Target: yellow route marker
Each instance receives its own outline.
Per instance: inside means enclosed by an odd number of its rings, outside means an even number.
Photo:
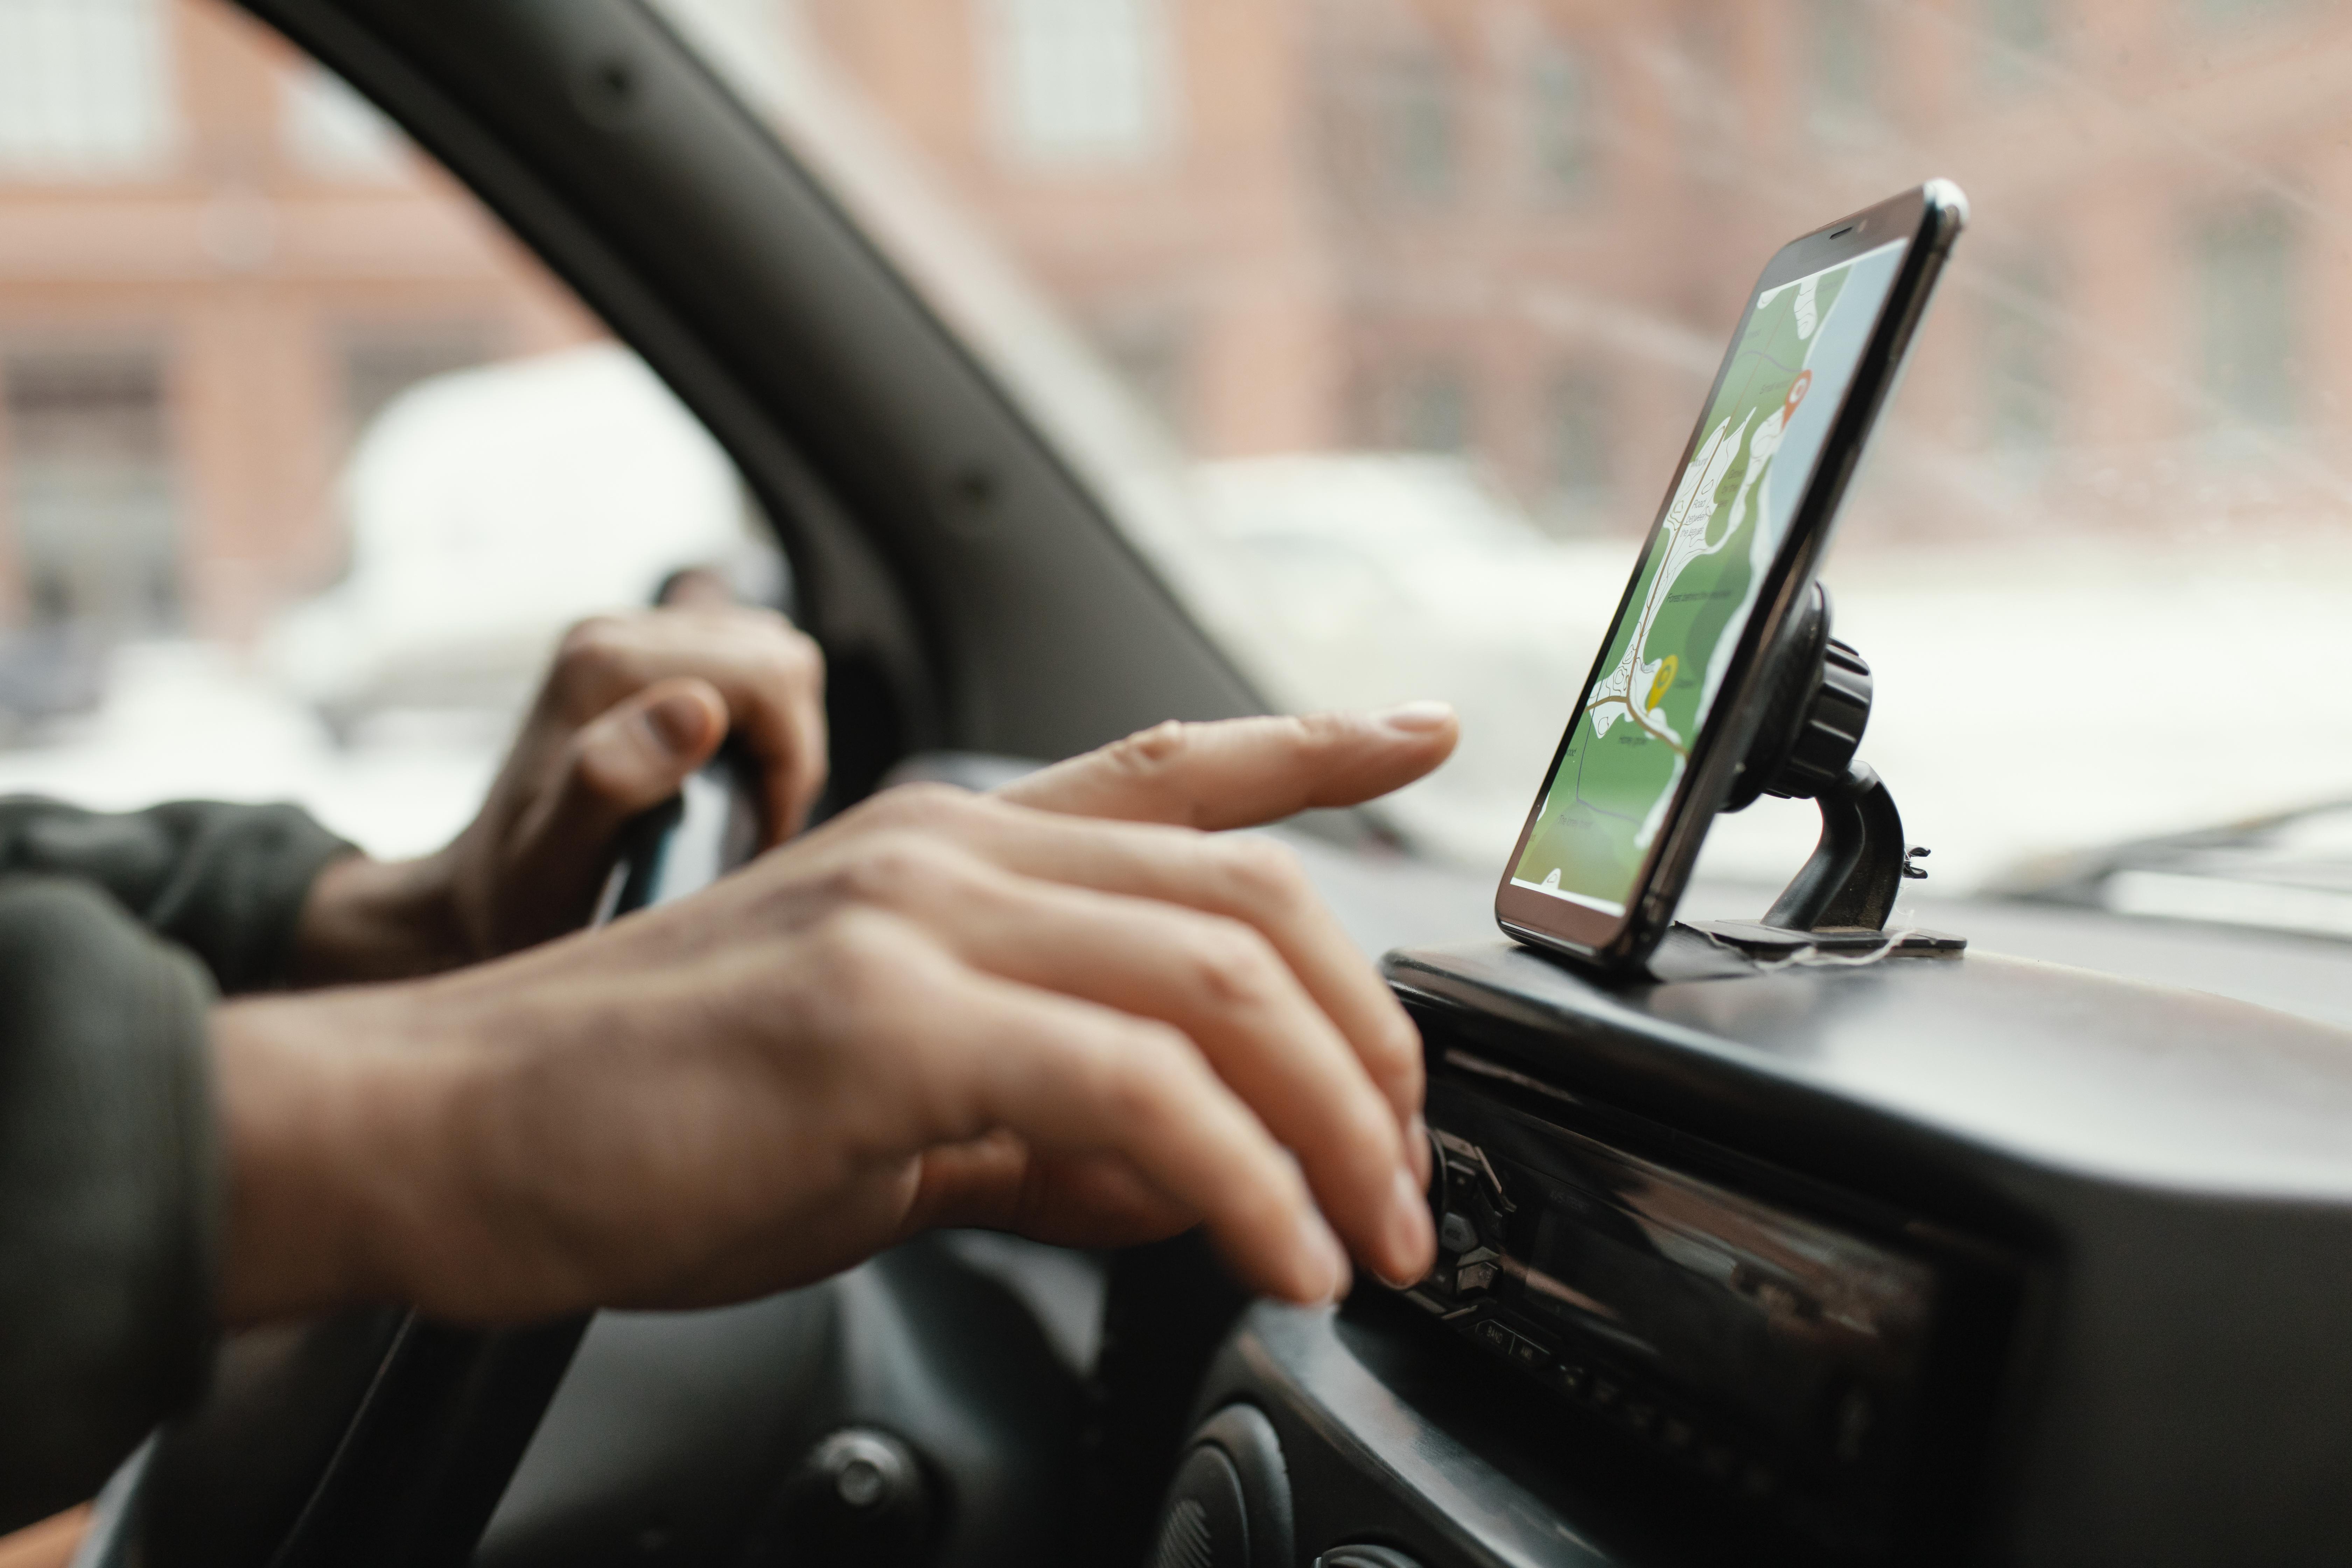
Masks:
[[[1678,660],[1675,655],[1668,654],[1664,658],[1652,682],[1644,707],[1646,711],[1654,712],[1675,682],[1678,672]]]

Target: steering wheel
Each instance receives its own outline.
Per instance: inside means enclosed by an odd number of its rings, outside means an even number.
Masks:
[[[217,1359],[212,1396],[194,1416],[162,1432],[108,1486],[75,1568],[165,1568],[183,1562],[225,1568],[341,1568],[466,1563],[530,1441],[591,1321],[587,1314],[528,1327],[487,1331],[436,1323],[404,1309],[374,1307],[310,1323],[257,1331],[230,1341]],[[763,840],[758,773],[749,758],[730,745],[688,780],[677,797],[641,816],[627,828],[593,923],[689,895],[751,858]]]

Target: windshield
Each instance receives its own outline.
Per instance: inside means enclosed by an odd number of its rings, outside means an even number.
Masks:
[[[1397,804],[1416,843],[1492,874],[1501,866],[1562,731],[1758,268],[1785,239],[1935,175],[1958,181],[1975,215],[1825,566],[1836,627],[1875,668],[1879,702],[1862,754],[1887,778],[1946,889],[1983,883],[2041,854],[2280,808],[2352,790],[2352,694],[2338,679],[2352,616],[2352,298],[2342,144],[2352,129],[2352,12],[2310,0],[1790,0],[1769,5],[1552,0],[661,0],[661,6],[814,163],[1094,481],[1139,543],[1272,699],[1290,708],[1446,697],[1465,719],[1459,759]],[[1812,839],[1811,807],[1769,800],[1717,826],[1701,874],[1780,880]]]

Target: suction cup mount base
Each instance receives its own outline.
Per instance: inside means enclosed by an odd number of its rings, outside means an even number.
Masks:
[[[1815,800],[1823,826],[1812,855],[1759,921],[1721,921],[1697,927],[1715,941],[1760,958],[1792,957],[1810,952],[1871,955],[1953,953],[1965,949],[1965,938],[1921,931],[1886,931],[1903,881],[1927,876],[1916,862],[1930,851],[1907,846],[1894,797],[1874,770],[1854,759],[1873,701],[1874,683],[1868,665],[1853,648],[1831,637],[1828,596],[1816,584],[1783,637],[1776,665],[1785,672],[1726,802],[1727,812],[1743,809],[1762,795]]]

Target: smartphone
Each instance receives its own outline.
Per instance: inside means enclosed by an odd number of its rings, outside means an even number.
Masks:
[[[1669,926],[1704,837],[1747,752],[1769,689],[1768,652],[1815,573],[1837,510],[1968,212],[1958,186],[1937,180],[1790,242],[1764,268],[1538,795],[1496,890],[1496,916],[1506,933],[1605,972],[1638,969]]]

